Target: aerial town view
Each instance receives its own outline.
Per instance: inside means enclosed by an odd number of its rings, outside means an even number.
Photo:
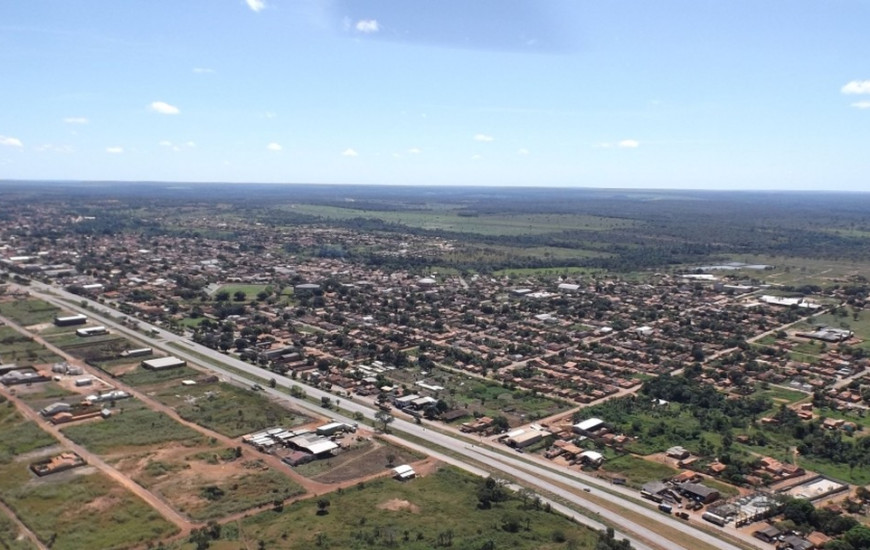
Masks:
[[[867,2],[679,2],[607,4],[489,0],[422,3],[372,0],[193,0],[188,3],[33,2],[0,6],[0,416],[0,550],[364,550],[870,550],[870,159]]]

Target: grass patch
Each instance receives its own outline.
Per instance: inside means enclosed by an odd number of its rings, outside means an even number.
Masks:
[[[626,454],[606,461],[600,469],[606,472],[615,474],[626,479],[628,485],[638,488],[649,481],[668,479],[679,473],[680,471],[663,464],[647,460],[630,454]]]
[[[4,362],[15,363],[21,366],[29,366],[40,364],[52,363],[62,361],[62,358],[47,349],[30,337],[23,335],[9,327],[4,326],[0,328],[0,346],[2,346]]]
[[[135,387],[152,385],[173,380],[194,379],[200,377],[202,373],[187,366],[162,370],[151,370],[138,366],[133,370],[123,374],[119,377],[124,383]]]
[[[785,388],[771,386],[770,388],[757,390],[753,395],[753,397],[761,396],[762,397],[768,397],[775,401],[774,408],[778,410],[778,404],[784,402],[790,405],[811,396],[809,394],[802,392]]]
[[[8,550],[35,550],[37,547],[32,543],[30,539],[25,537],[16,524],[8,516],[0,515],[0,548]]]
[[[0,440],[0,463],[9,463],[15,455],[26,453],[36,449],[56,444],[57,442],[53,437],[44,431],[34,422],[25,420],[15,408],[12,402],[7,401],[0,397]]]
[[[53,322],[55,316],[59,314],[61,310],[55,306],[38,299],[29,299],[25,300],[20,300],[0,302],[0,315],[4,316],[23,326],[28,326],[50,322]]]
[[[29,404],[43,400],[61,400],[66,397],[73,396],[78,400],[80,394],[69,390],[52,381],[35,385],[23,391],[19,390],[17,396],[22,400]]]
[[[225,383],[219,383],[200,386],[166,388],[157,394],[158,399],[177,410],[182,417],[230,437],[237,437],[244,434],[275,426],[290,427],[304,423],[309,418],[296,411],[292,411],[257,393]]]
[[[134,401],[128,400],[119,403],[120,410],[107,419],[64,427],[64,433],[73,440],[100,454],[104,454],[120,448],[154,445],[170,441],[180,441],[189,444],[201,443],[203,438],[199,433],[175,421],[167,415],[153,411]]]
[[[6,502],[23,522],[54,550],[79,550],[85,548],[102,549],[128,547],[156,540],[174,533],[176,529],[149,506],[101,474],[75,475],[36,480],[25,463],[13,463],[0,468],[0,489]]]

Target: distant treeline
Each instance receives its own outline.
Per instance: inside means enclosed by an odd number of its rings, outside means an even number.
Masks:
[[[379,232],[447,238],[473,246],[508,248],[516,253],[498,255],[452,254],[450,266],[482,272],[508,268],[592,267],[618,271],[631,271],[680,264],[718,261],[735,255],[756,254],[870,262],[870,193],[726,192],[637,190],[425,187],[162,183],[0,182],[7,208],[33,208],[35,204],[63,203],[72,215],[95,217],[70,226],[43,229],[45,238],[59,237],[61,231],[89,234],[141,233],[147,236],[166,234],[233,241],[241,237],[237,230],[221,231],[190,229],[181,224],[165,223],[167,216],[178,219],[219,209],[268,227],[286,227],[312,225],[341,227],[358,232]],[[485,218],[543,214],[597,216],[625,220],[633,223],[599,230],[567,230],[517,235],[491,235],[417,227],[378,218],[377,212],[424,212],[435,206],[439,212],[465,217]],[[445,265],[445,258],[398,257],[385,252],[341,250],[342,257],[390,267]],[[313,204],[367,212],[363,216],[337,220],[292,211],[291,204]],[[545,247],[579,251],[575,254],[540,254],[525,251]],[[333,255],[337,249],[317,247],[310,254]],[[154,220],[153,212],[163,215],[164,224]],[[0,220],[10,219],[9,212],[0,210]]]

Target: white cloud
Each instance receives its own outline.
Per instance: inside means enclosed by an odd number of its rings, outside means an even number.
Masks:
[[[471,157],[471,160],[479,160],[483,158],[481,155],[477,154],[476,154]]]
[[[355,157],[359,156],[359,153],[352,148],[347,149],[341,153],[342,156],[349,157]]]
[[[106,152],[112,154],[120,154],[124,152],[124,148],[119,146],[113,146],[115,147],[110,147],[106,148]]]
[[[213,74],[216,72],[214,69],[208,68],[197,67],[193,68],[193,73],[200,74]]]
[[[39,152],[49,152],[66,153],[66,154],[74,152],[74,147],[67,145],[54,145],[50,143],[35,147],[35,150]]]
[[[266,146],[267,150],[272,151],[280,151],[284,148],[281,145],[275,142],[271,142]]]
[[[640,146],[640,142],[636,140],[632,139],[626,139],[618,142],[617,146],[621,148],[637,148]]]
[[[484,142],[490,142],[494,141],[494,137],[489,135],[484,134],[480,133],[482,134],[477,134],[473,137],[475,141]]]
[[[870,109],[870,101],[859,101],[861,102],[852,103],[851,106],[858,109]]]
[[[379,23],[373,19],[367,20],[361,20],[356,23],[355,27],[358,32],[366,33],[366,34],[378,32],[380,30]]]
[[[89,119],[85,117],[66,117],[65,119],[64,117],[64,122],[68,124],[87,124],[89,123]]]
[[[530,153],[528,149],[524,148],[520,148],[517,152],[517,154],[525,156],[530,154],[528,153]]]
[[[419,154],[423,151],[419,148],[414,147],[414,148],[409,149],[408,152],[410,154]]]
[[[6,146],[17,147],[22,147],[23,145],[20,139],[11,137],[4,136],[0,135],[0,145]]]
[[[248,7],[255,12],[259,12],[265,8],[265,2],[262,0],[245,0]]]
[[[168,140],[162,140],[157,144],[163,147],[171,148],[173,151],[177,152],[181,151],[183,147],[193,148],[197,145],[193,142],[189,141],[183,144],[175,144]]]
[[[845,94],[870,94],[870,80],[865,80],[861,81],[855,80],[848,83],[841,88],[841,92]]]
[[[277,117],[277,113],[269,111],[268,111],[264,113],[264,117],[267,119],[273,119]]]
[[[153,111],[162,114],[172,115],[176,115],[180,113],[180,111],[177,107],[161,101],[155,101],[150,104],[149,108]]]

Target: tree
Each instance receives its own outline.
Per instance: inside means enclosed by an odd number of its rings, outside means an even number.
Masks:
[[[239,290],[234,293],[233,296],[234,301],[240,302],[245,300],[246,298],[246,293],[243,291]]]
[[[793,498],[788,498],[783,505],[782,511],[784,519],[793,521],[799,527],[812,525],[815,512],[815,508],[811,502],[805,499]]]
[[[844,536],[843,539],[850,544],[857,550],[866,550],[870,549],[870,528],[862,525],[851,528]]]
[[[221,291],[217,293],[215,297],[218,302],[224,302],[228,301],[230,297],[230,293],[227,291]]]
[[[393,416],[389,412],[385,411],[377,411],[375,414],[375,419],[379,422],[383,424],[382,430],[387,433],[387,426],[395,420]]]
[[[388,466],[392,467],[394,464],[397,457],[396,453],[391,452],[386,455],[387,461]]]
[[[329,514],[328,509],[331,503],[328,498],[322,497],[317,500],[317,515],[324,515]]]

